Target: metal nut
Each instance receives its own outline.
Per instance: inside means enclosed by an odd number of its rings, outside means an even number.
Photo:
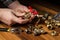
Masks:
[[[31,34],[33,32],[29,29],[25,29],[25,31],[27,34]]]
[[[45,34],[46,32],[42,29],[40,29],[41,34]]]
[[[52,16],[48,16],[48,20],[52,19]]]
[[[47,27],[49,30],[53,30],[55,28],[50,24],[48,25],[47,26]]]
[[[35,36],[37,36],[41,34],[40,30],[38,29],[34,29],[33,33],[34,33]]]
[[[56,31],[52,31],[51,34],[52,36],[56,36],[57,34],[57,32]]]

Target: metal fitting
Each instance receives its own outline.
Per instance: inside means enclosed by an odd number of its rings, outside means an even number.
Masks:
[[[57,32],[56,31],[52,31],[51,34],[52,36],[56,36],[57,34]]]

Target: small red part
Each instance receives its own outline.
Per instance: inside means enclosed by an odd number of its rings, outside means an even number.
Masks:
[[[37,15],[39,13],[30,6],[29,7],[28,7],[30,11],[33,15]]]

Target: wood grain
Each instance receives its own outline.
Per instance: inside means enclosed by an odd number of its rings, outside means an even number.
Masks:
[[[24,32],[20,33],[22,34],[17,34],[9,32],[0,32],[0,40],[60,40],[60,34],[57,36],[51,36],[50,34],[51,30],[48,30],[46,26],[47,25],[43,25],[43,29],[49,33],[49,34],[42,35],[36,36],[35,36],[32,34],[27,34]],[[56,11],[45,7],[37,4],[34,4],[33,7],[35,7],[39,9],[40,11],[40,9],[44,11],[48,12],[52,14],[57,14],[59,12]],[[4,27],[11,28],[11,26],[8,26],[2,23],[0,23],[0,28],[6,28]],[[19,26],[19,28],[26,29],[25,25],[24,27],[20,26]],[[58,31],[59,33],[60,28]],[[17,24],[17,26],[18,26],[18,25]]]

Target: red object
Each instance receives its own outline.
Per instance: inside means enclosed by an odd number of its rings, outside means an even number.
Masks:
[[[33,15],[37,15],[39,13],[30,6],[29,7],[28,7],[30,11]]]

